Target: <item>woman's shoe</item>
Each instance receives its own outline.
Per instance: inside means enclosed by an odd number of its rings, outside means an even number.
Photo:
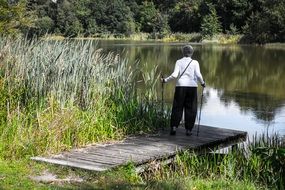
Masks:
[[[170,134],[171,135],[176,135],[176,127],[171,127]]]
[[[186,129],[186,136],[191,136],[192,134],[190,130],[188,129]]]

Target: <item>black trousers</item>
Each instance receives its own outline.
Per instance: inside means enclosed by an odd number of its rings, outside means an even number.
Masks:
[[[177,127],[179,126],[182,117],[183,111],[184,108],[185,114],[185,128],[191,130],[194,126],[197,113],[197,87],[176,87],[174,97],[172,110],[171,117],[171,127]]]

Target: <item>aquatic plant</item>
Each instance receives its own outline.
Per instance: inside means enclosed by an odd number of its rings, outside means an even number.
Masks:
[[[0,38],[0,45],[0,122],[0,155],[4,158],[27,156],[43,153],[51,153],[90,143],[122,139],[125,134],[146,132],[157,129],[165,118],[159,115],[160,107],[149,101],[156,100],[154,90],[157,80],[158,73],[151,71],[151,75],[145,80],[139,78],[142,74],[143,69],[139,62],[131,63],[112,52],[104,54],[101,49],[97,49],[96,42],[89,40],[66,40],[62,41],[56,40],[33,40],[29,41],[25,39],[10,40]],[[143,80],[145,96],[143,93],[138,94],[138,87],[136,81]],[[152,80],[151,86],[146,85]]]

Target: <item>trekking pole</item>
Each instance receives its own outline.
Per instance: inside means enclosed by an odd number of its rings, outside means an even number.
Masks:
[[[163,126],[164,124],[164,83],[162,80],[161,85],[161,111],[163,118]],[[163,78],[163,76],[161,73],[161,78]]]
[[[199,130],[201,117],[202,103],[203,99],[203,95],[204,87],[202,87],[201,99],[200,102],[201,100],[200,104],[200,108],[199,112],[198,123],[197,136],[199,135]]]

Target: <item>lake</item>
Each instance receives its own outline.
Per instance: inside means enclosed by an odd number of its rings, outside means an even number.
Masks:
[[[247,131],[250,137],[264,133],[271,135],[277,133],[285,137],[285,48],[281,46],[226,45],[200,44],[191,44],[194,48],[195,52],[192,58],[199,61],[201,72],[206,82],[207,86],[204,91],[204,96],[202,108],[201,124],[218,127],[232,129]],[[112,51],[119,54],[128,59],[130,64],[138,61],[145,73],[157,66],[159,71],[166,76],[170,75],[174,69],[175,61],[182,57],[181,48],[185,43],[140,42],[116,40],[101,40],[97,44],[98,48],[103,48],[104,52]],[[175,86],[175,82],[165,84],[165,101],[171,105],[173,96]],[[157,89],[158,94],[160,95],[161,88],[158,84]],[[199,98],[201,94],[201,89],[200,87]]]

